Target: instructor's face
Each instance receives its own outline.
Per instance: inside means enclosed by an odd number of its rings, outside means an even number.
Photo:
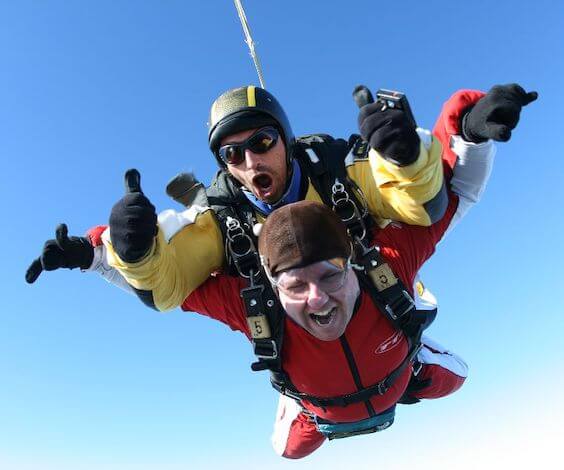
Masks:
[[[281,138],[278,138],[276,145],[265,153],[253,153],[251,149],[245,148],[245,158],[240,164],[227,164],[227,168],[232,176],[252,193],[258,199],[270,204],[277,202],[282,196],[285,189],[288,169],[287,168],[285,147]],[[220,141],[220,146],[231,144],[241,143],[253,135],[259,129],[249,129],[226,137]]]
[[[317,338],[324,341],[330,341],[338,339],[344,332],[352,316],[356,300],[360,294],[360,290],[357,277],[350,266],[343,267],[343,262],[340,266],[331,261],[322,261],[302,268],[292,269],[281,273],[276,280],[280,302],[288,315],[293,321]]]

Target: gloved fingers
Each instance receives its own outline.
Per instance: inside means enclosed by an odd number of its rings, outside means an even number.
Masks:
[[[491,91],[495,94],[500,93],[498,94],[504,95],[516,104],[520,106],[525,106],[534,101],[538,98],[538,94],[536,91],[526,92],[520,85],[516,83],[505,85],[499,85],[492,87]]]
[[[48,240],[45,244],[40,258],[43,270],[50,271],[55,270],[61,267],[65,267],[65,254],[64,250],[60,248],[57,240]]]
[[[538,93],[534,91],[530,92],[526,92],[520,85],[516,84],[512,84],[508,86],[510,92],[517,97],[517,103],[521,106],[525,106],[534,101],[538,98]]]
[[[504,104],[501,104],[492,110],[486,122],[486,126],[493,124],[505,125],[512,131],[518,124],[522,107],[514,101],[507,100]]]
[[[372,94],[366,86],[362,85],[357,85],[353,91],[353,98],[358,107],[361,108],[367,104],[374,103],[374,99]]]
[[[384,104],[380,101],[367,104],[361,107],[358,118],[359,124],[366,120],[367,118],[383,111]]]
[[[140,172],[136,169],[130,169],[125,172],[124,178],[125,186],[125,190],[126,194],[135,193],[142,193],[140,185]]]
[[[114,205],[114,208],[122,206],[121,211],[126,213],[128,217],[127,225],[131,225],[135,223],[139,220],[148,218],[153,219],[153,214],[156,219],[155,208],[151,201],[142,193],[131,193],[124,196],[119,202]]]
[[[538,98],[538,94],[536,91],[532,91],[527,93],[522,103],[522,106],[525,106],[536,100]]]
[[[31,284],[35,282],[42,272],[43,271],[43,267],[41,262],[41,258],[36,258],[30,265],[26,271],[25,278],[27,283]]]
[[[109,220],[111,241],[116,252],[123,261],[131,263],[139,261],[150,249],[158,229],[157,222],[157,215],[154,206],[141,190],[140,183],[140,173],[135,169],[130,169],[125,174],[124,178],[126,194],[113,206]]]
[[[382,112],[382,104],[378,102],[376,103],[369,104],[361,108],[359,115],[359,130],[361,135],[365,140],[369,141],[374,133],[385,128],[393,129],[394,128],[399,127],[400,123],[398,122],[401,118],[395,114],[402,112],[398,110],[387,110],[386,112]]]
[[[63,251],[67,248],[69,243],[68,232],[68,228],[66,224],[62,223],[57,226],[55,231],[56,239],[56,243],[59,248]]]
[[[496,141],[501,142],[507,142],[511,138],[512,128],[505,124],[489,123],[487,126],[487,131],[488,137]]]

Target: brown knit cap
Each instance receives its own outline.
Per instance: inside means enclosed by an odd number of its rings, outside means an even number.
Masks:
[[[328,207],[323,204],[312,201],[300,201],[279,208],[269,215],[260,232],[258,246],[263,264],[267,267],[272,275],[288,269],[303,267],[313,263],[334,258],[348,258],[351,251],[350,241],[345,227],[337,215]]]

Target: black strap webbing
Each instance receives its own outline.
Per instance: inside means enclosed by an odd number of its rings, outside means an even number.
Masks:
[[[375,395],[384,395],[391,387],[406,368],[416,356],[421,348],[421,343],[414,346],[401,364],[383,380],[373,385],[356,392],[339,396],[331,397],[320,397],[311,395],[286,387],[282,384],[272,381],[273,387],[279,392],[297,400],[305,400],[317,407],[324,408],[331,406],[339,406],[344,407],[352,404],[366,401]]]

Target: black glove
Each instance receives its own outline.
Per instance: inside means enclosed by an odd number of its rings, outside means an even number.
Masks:
[[[360,108],[358,119],[359,130],[363,139],[369,143],[371,148],[377,151],[387,160],[399,166],[406,166],[416,161],[419,155],[420,141],[414,124],[403,110],[388,107],[381,101],[373,102],[372,96],[366,87],[360,86],[355,88],[353,96]],[[362,94],[358,93],[362,90]]]
[[[527,92],[517,84],[510,84],[506,85],[496,85],[482,98],[474,105],[472,109],[463,116],[461,126],[462,134],[465,140],[476,143],[484,142],[489,139],[502,142],[508,141],[511,136],[511,132],[516,126],[519,120],[521,109],[538,98],[538,93],[534,91]]]
[[[155,208],[143,193],[140,186],[140,173],[135,169],[130,169],[125,174],[125,196],[113,206],[109,220],[111,241],[115,251],[122,260],[130,263],[138,261],[149,251],[152,246],[154,237],[157,233],[157,217]]]
[[[31,263],[26,272],[25,278],[28,283],[34,283],[41,274],[43,270],[50,271],[62,268],[72,269],[78,267],[84,269],[91,267],[94,255],[94,250],[88,239],[84,237],[68,237],[68,229],[66,224],[59,224],[56,229],[56,238],[48,240],[45,243],[41,255]]]

